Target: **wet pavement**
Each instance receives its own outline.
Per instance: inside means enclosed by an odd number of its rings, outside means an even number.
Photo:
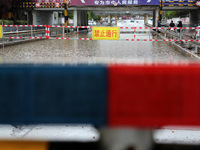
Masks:
[[[193,59],[176,50],[170,46],[169,42],[165,42],[159,41],[155,42],[147,41],[100,41],[92,41],[70,40],[58,40],[44,40],[36,41],[20,44],[13,46],[5,47],[4,52],[2,48],[0,50],[0,61],[6,63],[69,63],[110,63],[118,61],[145,62],[158,61],[165,62],[188,61],[194,60]],[[131,38],[142,39],[147,39],[152,38],[156,39],[160,37],[154,36],[150,33],[146,33],[128,34],[125,33],[120,35],[121,39]],[[78,37],[88,38],[92,37],[92,32],[81,32]],[[71,32],[65,37],[71,37],[76,38],[77,36],[75,32]]]
[[[174,48],[170,42],[158,41],[125,41],[125,39],[159,39],[159,37],[154,35],[148,30],[141,29],[134,33],[135,29],[120,29],[121,32],[120,37],[121,40],[117,41],[105,41],[100,40],[96,41],[74,40],[55,40],[57,39],[49,40],[42,40],[24,43],[13,45],[15,46],[9,46],[4,49],[0,48],[0,62],[3,63],[61,63],[65,64],[72,63],[106,63],[127,62],[136,63],[138,62],[142,63],[147,62],[165,62],[194,61],[194,59],[183,53]],[[119,21],[117,26],[128,27],[144,27],[144,22],[141,20],[136,20],[134,23],[129,21]],[[80,31],[79,37],[75,32],[71,32],[64,36],[66,37],[75,38],[92,38],[92,32]],[[62,38],[62,34],[58,36]]]

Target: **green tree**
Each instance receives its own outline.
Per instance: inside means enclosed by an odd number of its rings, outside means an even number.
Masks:
[[[189,14],[189,11],[169,11],[165,12],[164,16],[169,19],[176,17],[181,17]]]
[[[73,11],[68,11],[69,14],[68,15],[70,19],[73,19]]]
[[[100,20],[100,16],[98,16],[93,12],[88,12],[88,18],[89,20],[93,19],[96,20]]]

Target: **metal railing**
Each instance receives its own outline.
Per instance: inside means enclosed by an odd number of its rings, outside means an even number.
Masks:
[[[6,39],[54,39],[75,40],[94,40],[91,38],[79,38],[79,35],[80,29],[91,29],[92,31],[93,27],[91,26],[71,26],[45,25],[3,25],[3,28],[8,27],[15,27],[17,31],[7,32],[3,32],[3,38]],[[150,38],[145,38],[143,39],[134,37],[135,38],[127,38],[123,39],[121,38],[118,40],[127,41],[186,41],[186,42],[190,41],[194,41],[199,42],[198,36],[199,36],[200,27],[119,27],[119,35],[120,35],[127,32],[125,31],[128,30],[128,33],[134,33],[132,34],[141,33],[150,33],[152,30],[157,31],[162,31],[164,34],[165,39],[155,39],[148,37]],[[188,30],[195,30],[195,38],[191,39],[186,39],[186,38],[182,36],[182,31],[187,29]],[[72,31],[73,28],[73,31],[76,31],[77,36],[76,38],[66,37],[65,34],[66,31]],[[176,39],[171,39],[173,38],[168,39],[166,34],[170,34],[177,37]],[[19,31],[20,26],[21,27],[27,27],[31,30],[27,30]],[[169,30],[178,30],[180,31],[179,35]],[[143,32],[137,32],[137,30],[143,30]],[[62,36],[57,36],[59,34]]]

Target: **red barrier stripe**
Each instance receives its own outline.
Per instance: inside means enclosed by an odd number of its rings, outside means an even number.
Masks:
[[[200,125],[200,96],[199,92],[200,86],[200,65],[193,65],[189,66],[179,65],[157,65],[153,64],[155,65],[139,66],[122,65],[116,66],[114,65],[109,67],[108,72],[109,89],[108,122],[110,126],[135,126],[154,127],[158,127],[168,125]]]

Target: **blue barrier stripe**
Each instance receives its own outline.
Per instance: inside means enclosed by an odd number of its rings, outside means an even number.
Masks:
[[[57,66],[47,65],[2,65],[0,68],[0,81],[1,85],[0,90],[0,124],[10,123],[23,124],[54,123],[90,123],[98,126],[106,124],[107,108],[107,71],[106,66],[101,65],[93,66],[80,65],[76,66],[63,66],[55,65]]]

